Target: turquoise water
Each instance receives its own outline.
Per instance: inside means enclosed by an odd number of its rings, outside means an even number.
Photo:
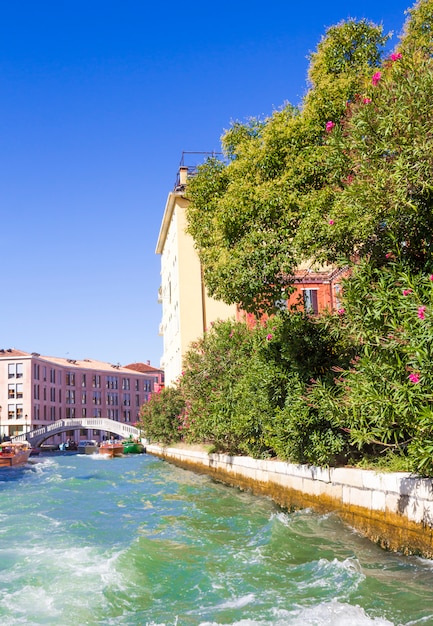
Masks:
[[[352,531],[333,516],[321,516],[308,511],[285,513],[269,500],[238,491],[146,455],[109,459],[102,456],[48,456],[23,469],[8,469],[0,471],[0,626],[31,625],[182,625],[293,626],[433,625],[433,561],[387,554]]]

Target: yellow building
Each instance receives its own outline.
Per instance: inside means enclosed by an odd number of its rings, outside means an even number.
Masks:
[[[186,233],[186,209],[189,201],[183,196],[189,170],[188,166],[181,166],[176,187],[168,195],[156,248],[156,253],[161,255],[161,284],[159,292],[159,301],[162,305],[162,319],[159,332],[163,337],[163,354],[160,366],[165,372],[165,386],[173,385],[181,374],[183,358],[191,343],[201,337],[210,324],[216,320],[236,317],[236,306],[226,304],[209,297],[203,282],[200,262],[191,236]]]

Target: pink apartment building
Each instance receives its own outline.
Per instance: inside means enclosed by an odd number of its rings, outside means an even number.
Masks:
[[[61,419],[71,418],[102,417],[125,423],[134,424],[138,419],[140,408],[149,398],[152,393],[158,391],[164,384],[164,375],[162,370],[154,368],[148,363],[137,363],[125,366],[115,365],[89,359],[77,360],[43,356],[37,353],[28,353],[14,349],[0,349],[0,436],[12,436],[38,428]],[[50,443],[56,443],[69,437],[78,438],[100,439],[101,432],[86,431],[81,433],[63,433]]]

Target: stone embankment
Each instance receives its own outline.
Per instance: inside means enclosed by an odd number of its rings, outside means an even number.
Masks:
[[[249,457],[230,456],[222,454],[209,454],[205,451],[186,447],[165,447],[149,444],[146,451],[186,469],[210,475],[215,479],[230,485],[271,497],[277,504],[288,509],[311,508],[319,512],[334,512],[349,525],[385,549],[433,558],[433,480],[416,477],[408,473],[378,473],[374,471],[351,468],[323,468],[312,466],[298,465],[272,460],[256,460]]]

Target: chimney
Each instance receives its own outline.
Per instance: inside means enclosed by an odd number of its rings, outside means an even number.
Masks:
[[[186,185],[188,174],[188,167],[186,166],[180,166],[179,171],[179,184],[182,186]]]

